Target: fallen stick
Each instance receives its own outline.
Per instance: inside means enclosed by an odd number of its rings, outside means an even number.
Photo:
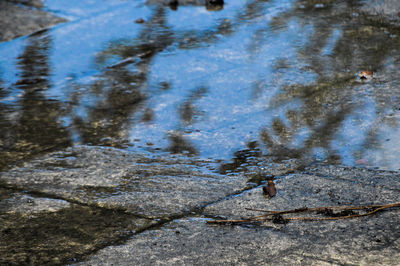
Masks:
[[[362,214],[357,214],[344,216],[330,217],[290,217],[284,219],[291,220],[330,220],[349,219],[359,217],[368,216],[378,212],[385,209],[395,207],[399,207],[400,205],[400,203],[396,203],[398,204],[393,204],[381,205],[383,206],[376,209],[366,213]],[[351,209],[347,209],[345,210],[349,210]]]
[[[272,216],[274,217],[281,216],[284,214],[297,213],[301,213],[324,212],[336,210],[347,211],[359,210],[363,210],[374,209],[366,213],[360,214],[354,214],[341,216],[331,217],[291,217],[281,218],[285,221],[294,220],[310,220],[308,221],[317,220],[319,221],[330,220],[349,219],[359,217],[368,216],[389,208],[400,207],[400,201],[395,203],[387,204],[372,205],[354,206],[332,206],[311,208],[307,208],[307,207],[288,210],[280,211],[274,211],[258,209],[246,208],[248,210],[264,212],[268,212],[266,214],[257,216],[253,216],[246,219],[220,220],[211,220],[206,222],[209,224],[227,224],[250,223],[259,222],[271,220],[273,221],[274,219],[269,217]]]
[[[274,211],[258,209],[246,208],[244,209],[254,211],[267,212],[267,214],[256,216],[254,216],[248,219],[250,219],[259,218],[268,216],[272,216],[278,214],[287,214],[291,213],[308,212],[323,212],[329,210],[356,210],[371,209],[385,207],[385,209],[387,208],[400,206],[400,202],[396,203],[388,204],[373,205],[355,206],[332,206],[322,207],[308,208],[306,207],[283,211]]]

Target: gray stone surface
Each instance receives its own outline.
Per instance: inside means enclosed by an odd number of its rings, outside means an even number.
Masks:
[[[302,222],[291,222],[285,225],[266,222],[260,225],[243,225],[239,226],[219,225],[208,225],[205,218],[198,217],[176,220],[157,230],[149,230],[135,236],[124,245],[107,247],[88,259],[83,265],[125,265],[129,264],[156,265],[292,265],[397,265],[400,260],[400,225],[398,215],[399,209],[395,209],[371,216],[346,220]],[[297,174],[286,177],[277,183],[278,192],[277,196],[269,200],[263,197],[261,187],[248,191],[240,195],[211,205],[204,210],[204,215],[231,218],[238,218],[257,214],[246,210],[245,207],[279,210],[302,207],[354,204],[389,203],[400,200],[399,194],[393,190],[380,189],[361,180],[357,183],[331,177],[321,177],[313,175]]]
[[[399,16],[400,8],[400,1],[396,0],[372,0],[368,1],[365,1],[363,5],[360,9],[362,11],[372,15],[378,16],[382,19],[396,23],[398,25],[400,25],[400,14]]]
[[[40,8],[44,6],[42,0],[5,0],[5,1],[13,3],[20,4],[33,7]]]
[[[155,218],[173,219],[179,216],[194,215],[207,205],[239,193],[261,181],[261,175],[276,174],[282,175],[293,170],[294,163],[280,164],[264,161],[262,174],[254,169],[245,174],[233,173],[229,175],[216,174],[217,164],[209,160],[202,160],[176,155],[166,155],[138,154],[111,148],[78,146],[64,150],[48,154],[24,163],[0,174],[0,221],[3,226],[0,236],[2,240],[0,247],[0,263],[63,264],[72,258],[79,259],[113,243],[123,242],[127,238],[163,221]],[[13,238],[19,239],[16,243]]]
[[[136,233],[144,230],[155,223],[150,220],[136,217],[128,214],[120,213],[114,211],[94,209],[73,204],[71,207],[62,209],[57,211],[38,211],[24,213],[18,212],[11,212],[5,213],[0,208],[0,222],[1,226],[0,233],[0,265],[61,265],[74,260],[79,259],[83,256],[94,252],[108,245],[117,243],[123,239]]]
[[[267,227],[254,228],[240,227],[230,227],[206,226],[205,219],[199,218],[185,219],[177,220],[167,225],[160,230],[150,230],[136,236],[122,246],[107,247],[81,265],[186,265],[262,265],[271,262],[275,256],[285,253],[290,253],[291,250],[299,249],[298,242],[294,241],[290,241],[289,237],[282,233]]]
[[[48,28],[56,24],[61,22],[65,22],[65,20],[45,12],[41,10],[29,8],[21,5],[17,5],[17,1],[10,2],[6,1],[0,1],[0,42],[7,41],[14,39],[14,38],[30,34],[40,30]],[[39,6],[38,1],[31,1],[34,6]]]
[[[9,196],[1,199],[0,206],[0,210],[5,213],[18,213],[27,215],[28,214],[32,214],[44,212],[55,212],[60,210],[72,206],[69,202],[63,200],[53,199],[42,197],[35,197],[18,192],[14,192],[7,195]],[[0,192],[3,196],[8,192],[2,191]]]
[[[360,178],[356,181],[350,181],[331,176],[322,177],[314,175],[302,174],[294,174],[287,176],[276,182],[277,196],[270,199],[265,198],[260,187],[243,193],[241,196],[209,206],[204,210],[204,214],[211,216],[219,216],[233,218],[240,218],[244,216],[254,215],[258,212],[246,211],[245,208],[250,208],[274,210],[292,209],[306,207],[340,206],[341,205],[366,205],[392,203],[400,201],[399,191],[386,189],[379,185],[379,180],[373,185],[368,184],[369,180],[364,180]]]
[[[0,265],[49,265],[62,264],[99,249],[108,244],[115,243],[126,237],[141,231],[155,224],[155,221],[138,217],[125,213],[76,205],[63,200],[51,198],[0,188]]]
[[[338,178],[343,179],[357,183],[370,185],[378,189],[380,188],[393,189],[399,191],[400,189],[400,173],[395,171],[386,171],[374,169],[361,168],[357,168],[342,166],[329,166],[317,165],[319,166],[310,167],[306,168],[304,172],[307,173],[324,177]]]
[[[26,163],[22,166],[0,174],[0,181],[9,186],[31,191],[49,194],[67,200],[112,209],[120,209],[147,217],[169,217],[178,215],[198,209],[210,203],[230,195],[237,193],[247,186],[247,179],[242,175],[226,176],[215,174],[205,168],[210,163],[170,156],[155,157],[153,158],[109,148],[104,148],[80,146],[47,155]]]
[[[370,169],[320,165],[306,168],[302,173],[290,174],[302,166],[297,160],[276,163],[264,158],[237,171],[216,174],[219,165],[215,162],[168,155],[135,154],[110,148],[80,146],[39,157],[0,174],[0,264],[64,264],[86,259],[82,265],[291,265],[400,265],[400,233],[399,208],[379,213],[368,217],[337,221],[292,222],[285,225],[266,222],[260,225],[223,226],[205,224],[210,217],[231,219],[261,214],[244,208],[256,208],[278,210],[305,207],[390,203],[399,201],[400,175],[398,171],[381,171]],[[64,21],[39,9],[42,1],[0,1],[0,42],[35,32]],[[373,27],[365,26],[356,29],[370,35],[377,29],[388,31],[393,37],[398,33],[400,2],[395,0],[383,1],[362,1],[362,6],[354,7],[354,17],[362,15],[371,20]],[[388,120],[399,115],[397,80],[393,80],[386,89],[379,90],[380,104],[393,101],[394,111],[381,117]],[[262,182],[266,175],[276,176],[277,195],[269,200],[263,195],[261,187],[246,190]],[[382,73],[377,73],[375,79],[387,83],[398,71],[396,64],[392,64]],[[205,0],[178,1],[178,5],[205,5]],[[168,0],[149,0],[145,3],[169,3]],[[385,156],[397,157],[398,153],[393,140],[393,153]],[[342,1],[333,12],[343,14]],[[367,92],[375,92],[375,86],[365,86]],[[381,26],[381,22],[396,26],[392,27]],[[155,219],[161,217],[171,221]]]
[[[266,226],[256,227],[234,226],[207,226],[204,219],[188,219],[178,220],[166,226],[161,230],[150,230],[136,236],[122,246],[111,246],[102,250],[81,265],[224,265],[372,265],[396,265],[400,258],[398,251],[400,243],[395,237],[387,237],[389,229],[400,229],[394,221],[390,225],[377,230],[375,223],[388,217],[384,214],[378,217],[370,219],[365,225],[359,221],[348,221],[344,223],[326,222],[315,225],[308,223],[296,224],[292,223],[280,228],[273,228]],[[371,233],[365,234],[365,230]]]

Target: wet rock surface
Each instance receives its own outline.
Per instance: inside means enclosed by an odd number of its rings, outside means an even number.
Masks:
[[[154,225],[155,221],[116,211],[90,207],[75,204],[57,198],[24,192],[0,188],[0,222],[1,226],[0,233],[0,265],[42,265],[46,264],[59,265],[78,260],[84,256],[111,244],[116,244],[134,234]]]
[[[213,161],[201,161],[194,158],[177,155],[162,155],[140,154],[123,151],[113,148],[77,146],[61,151],[52,153],[24,163],[0,174],[0,185],[9,189],[1,189],[1,218],[4,228],[1,232],[1,240],[0,254],[3,263],[54,264],[61,264],[69,261],[78,260],[100,248],[115,243],[122,243],[131,236],[155,224],[161,224],[174,218],[193,215],[200,212],[206,205],[236,194],[255,185],[254,181],[249,181],[250,173],[226,175],[217,174],[218,169]],[[279,174],[283,175],[287,172],[294,172],[292,168],[281,165]],[[10,240],[19,237],[19,242]],[[279,170],[271,167],[275,173]],[[253,175],[261,175],[258,171]]]
[[[14,192],[10,190],[1,189],[1,197],[0,207],[1,211],[8,214],[13,213],[19,213],[27,215],[32,214],[43,212],[55,212],[64,208],[68,208],[71,204],[69,202],[62,200],[43,197],[35,197],[19,192]]]
[[[33,9],[27,6],[42,7],[42,1],[0,1],[0,42],[12,40],[14,38],[30,34],[40,30],[48,28],[56,24],[67,21],[65,19],[57,17],[46,12],[37,9]]]
[[[250,174],[233,174],[229,176],[214,173],[219,170],[212,161],[201,161],[188,157],[165,155],[137,154],[112,148],[77,146],[26,162],[0,175],[1,185],[9,189],[2,189],[1,219],[5,229],[1,230],[2,245],[0,249],[3,262],[40,264],[45,263],[59,264],[85,259],[84,265],[103,264],[197,264],[201,265],[278,263],[345,264],[395,263],[399,258],[398,252],[400,248],[399,235],[398,209],[388,210],[372,216],[347,220],[302,222],[294,221],[287,224],[276,224],[269,222],[253,225],[209,225],[205,222],[210,219],[238,219],[259,213],[245,208],[276,210],[310,207],[377,204],[399,202],[398,173],[392,171],[319,165],[298,170],[290,168],[275,178],[277,193],[272,199],[264,195],[260,186],[253,188],[256,183],[249,181]],[[280,164],[282,169],[291,164]],[[149,228],[158,224],[157,230]],[[279,168],[275,162],[273,169]]]
[[[82,257],[108,245],[115,244],[139,231],[141,231],[152,225],[152,221],[137,217],[124,213],[120,213],[110,210],[95,209],[77,205],[72,205],[71,207],[62,209],[57,211],[46,211],[29,214],[17,212],[13,213],[1,213],[0,220],[2,227],[0,234],[1,241],[0,248],[0,263],[6,265],[42,265],[46,264],[57,265],[63,264],[81,259]],[[52,206],[48,206],[50,210]]]
[[[160,157],[148,158],[143,155],[121,151],[111,148],[104,148],[80,146],[68,149],[64,152],[56,152],[26,163],[22,166],[0,174],[0,179],[5,186],[51,195],[67,200],[111,209],[120,209],[128,212],[146,217],[171,217],[199,209],[209,203],[238,192],[246,187],[247,181],[243,175],[236,175],[228,177],[212,173],[206,166],[213,167],[206,162],[198,161],[165,155]]]
[[[181,265],[192,264],[201,265],[274,264],[330,265],[357,264],[396,264],[400,258],[398,251],[400,250],[398,209],[383,212],[372,216],[345,220],[325,221],[293,221],[286,224],[275,224],[270,221],[255,225],[244,223],[240,225],[209,225],[205,222],[210,219],[206,217],[238,219],[261,213],[246,210],[245,208],[253,208],[269,210],[280,210],[294,208],[353,204],[355,205],[392,202],[400,200],[397,190],[378,189],[363,178],[358,176],[356,180],[346,181],[339,179],[340,175],[321,178],[315,175],[296,174],[288,176],[277,182],[278,195],[268,200],[259,188],[255,188],[233,198],[224,200],[206,207],[202,213],[205,217],[196,217],[176,220],[157,230],[149,230],[133,237],[123,245],[107,247],[88,259],[83,265],[101,264],[104,260],[119,265],[130,263],[152,265]],[[355,175],[359,170],[353,169]],[[338,173],[341,169],[335,169]]]
[[[366,1],[365,5],[363,5],[360,10],[374,17],[374,19],[384,21],[391,23],[395,25],[400,25],[400,17],[399,13],[400,7],[400,2],[395,0],[382,1],[378,1],[374,0],[376,1]]]
[[[0,42],[0,79],[0,264],[62,265],[78,262],[87,265],[133,264],[148,265],[325,264],[398,264],[400,254],[398,207],[365,217],[345,220],[283,223],[282,219],[253,224],[225,225],[209,225],[208,220],[243,218],[260,214],[245,208],[283,210],[293,208],[394,203],[399,201],[400,94],[398,73],[400,54],[399,1],[240,1],[179,0],[107,1],[38,1],[12,0],[0,2]],[[269,197],[262,191],[266,181],[274,179],[276,191]],[[70,21],[45,31],[37,32],[63,21],[52,13]],[[9,40],[35,32],[30,36]],[[333,215],[327,211],[322,216]]]

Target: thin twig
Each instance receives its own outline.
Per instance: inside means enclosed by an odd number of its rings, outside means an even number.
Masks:
[[[357,214],[345,216],[329,217],[290,217],[284,219],[288,220],[332,220],[347,219],[359,217],[368,216],[385,209],[395,207],[400,206],[400,204],[396,204],[393,206],[383,206],[372,211],[362,214]],[[387,204],[390,205],[392,204]]]
[[[357,210],[373,209],[373,210],[363,214],[354,214],[345,216],[329,217],[291,217],[283,218],[283,220],[317,220],[321,221],[326,220],[330,220],[349,219],[359,217],[368,216],[376,213],[385,209],[396,207],[400,207],[400,201],[395,203],[387,204],[372,205],[358,206],[330,206],[326,207],[306,208],[307,207],[281,211],[274,211],[257,209],[245,208],[248,210],[266,212],[266,214],[262,215],[249,217],[248,219],[232,220],[217,220],[207,221],[207,223],[212,224],[224,224],[247,223],[251,223],[270,220],[274,220],[273,218],[269,218],[269,216],[288,214],[290,213],[319,212],[338,210],[346,211]]]
[[[248,223],[254,222],[253,220],[245,219],[241,220],[207,220],[206,222],[209,224],[227,224]]]

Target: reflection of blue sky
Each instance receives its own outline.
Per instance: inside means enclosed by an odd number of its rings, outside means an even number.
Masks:
[[[16,40],[9,42],[0,43],[0,75],[1,73],[0,79],[2,79],[6,88],[18,80],[18,76],[19,70],[17,64],[18,59],[17,59],[19,55],[23,53],[26,43],[26,37],[23,37]]]
[[[260,46],[256,56],[250,56],[248,47],[253,40],[251,32],[255,32],[261,25],[255,24],[241,30],[228,38],[222,38],[219,42],[208,47],[192,50],[179,50],[156,58],[152,65],[149,80],[150,86],[156,87],[158,82],[169,81],[172,85],[171,91],[150,99],[149,105],[154,109],[157,121],[152,125],[138,123],[133,129],[131,135],[133,139],[144,139],[165,147],[168,143],[166,132],[177,130],[187,130],[188,128],[181,124],[178,113],[179,105],[184,103],[190,92],[200,86],[205,86],[210,88],[204,97],[193,102],[203,115],[190,127],[191,133],[185,134],[200,151],[201,155],[208,157],[228,158],[234,151],[245,147],[246,142],[258,139],[259,131],[275,117],[280,116],[285,120],[284,114],[288,107],[293,109],[296,105],[284,106],[266,110],[268,103],[277,91],[277,86],[283,82],[304,83],[312,82],[315,76],[308,73],[299,74],[299,69],[288,69],[278,84],[274,84],[274,70],[271,65],[279,58],[287,58],[291,64],[296,56],[298,47],[308,39],[303,32],[299,32],[297,22],[292,22],[286,31],[277,34],[268,31],[267,41]],[[254,81],[261,79],[272,88],[264,88],[261,94],[254,98],[252,90]],[[305,137],[303,132],[298,138]],[[265,21],[261,24],[265,28]],[[291,80],[297,76],[297,80]]]
[[[379,149],[373,150],[367,150],[365,156],[369,161],[370,165],[378,165],[383,168],[390,169],[400,170],[400,127],[395,128],[386,126],[380,128],[379,139],[383,140]],[[400,116],[396,118],[400,124]]]
[[[78,23],[68,23],[68,24],[51,33],[54,41],[53,49],[52,64],[54,71],[53,81],[60,81],[70,74],[74,74],[78,77],[90,75],[94,74],[92,69],[96,69],[95,62],[95,55],[106,49],[112,40],[119,40],[136,38],[139,30],[144,26],[133,22],[135,17],[146,17],[150,14],[150,10],[146,8],[138,8],[133,5],[131,6],[127,5],[119,8],[113,12],[102,14],[98,16],[92,17]],[[120,19],[121,16],[126,19]]]
[[[363,146],[365,139],[370,131],[374,125],[374,121],[376,121],[376,111],[375,104],[372,100],[367,98],[365,102],[362,102],[358,99],[359,104],[356,107],[352,114],[347,116],[343,123],[342,127],[339,129],[334,137],[334,139],[331,143],[331,148],[338,151],[342,158],[343,163],[349,165],[354,165],[355,161],[354,155],[358,151],[363,150]]]
[[[339,29],[334,29],[336,30],[333,30],[331,35],[329,39],[328,38],[327,43],[322,52],[322,56],[327,56],[332,55],[333,50],[335,47],[336,43],[340,38],[341,37],[343,32]]]
[[[271,20],[281,12],[289,10],[293,1],[265,1],[263,15],[254,17],[251,22],[238,22],[245,11],[246,0],[227,1],[222,12],[209,12],[203,7],[179,7],[177,11],[166,9],[167,25],[171,27],[171,35],[176,41],[152,59],[147,83],[139,90],[148,97],[142,107],[149,107],[154,111],[155,121],[141,123],[142,111],[132,114],[130,127],[130,140],[141,139],[140,143],[134,144],[145,146],[149,141],[155,144],[151,147],[165,148],[169,145],[168,134],[179,130],[199,151],[201,157],[229,159],[235,151],[245,148],[246,142],[260,139],[260,130],[269,128],[274,118],[279,118],[289,129],[291,125],[286,116],[288,110],[301,110],[304,106],[301,100],[289,96],[287,102],[275,103],[275,96],[283,92],[282,88],[288,85],[313,83],[317,75],[307,68],[307,59],[297,52],[308,43],[314,31],[312,23],[306,24],[295,18],[270,26]],[[143,40],[137,39],[147,24],[135,24],[135,20],[140,17],[148,21],[155,7],[143,5],[143,1],[53,1],[46,2],[47,8],[75,20],[49,30],[50,40],[51,88],[41,92],[48,97],[66,103],[71,100],[71,92],[79,94],[80,103],[72,103],[73,114],[68,114],[61,119],[64,126],[71,126],[73,116],[89,121],[88,112],[106,100],[107,91],[103,91],[99,94],[89,91],[90,85],[95,83],[106,66],[122,59],[111,55],[104,64],[95,63],[97,56],[111,45],[133,45]],[[375,98],[363,96],[362,102],[359,98],[353,100],[360,103],[345,120],[332,141],[330,148],[337,151],[343,158],[343,163],[353,165],[357,159],[355,153],[373,148],[365,146],[366,134],[378,125]],[[0,72],[6,89],[18,80],[19,71],[16,60],[29,40],[25,37],[9,42],[0,44]],[[379,130],[379,140],[386,139],[376,151],[363,154],[373,163],[395,167],[395,156],[399,156],[399,129],[382,126]],[[197,88],[202,86],[208,87],[203,96],[192,101],[195,109],[193,124],[186,124],[179,118],[179,110]],[[334,64],[330,60],[336,43],[342,35],[341,29],[334,29],[317,59],[327,59],[324,68]],[[285,144],[289,148],[301,148],[313,132],[303,125],[294,135],[290,142]],[[233,28],[232,34],[220,34],[210,42],[208,37],[224,19],[229,19]],[[188,32],[201,39],[203,43],[195,43],[193,47],[179,48],[176,42],[181,42],[181,35]],[[1,99],[1,103],[14,104],[21,98],[21,90],[12,88],[7,98]],[[316,157],[322,160],[328,155],[326,150],[316,147],[312,150]],[[80,141],[79,132],[74,129],[69,129],[74,141]],[[170,82],[170,90],[160,90],[160,82]],[[280,138],[272,133],[272,138],[278,142]],[[127,69],[137,71],[132,64]],[[78,84],[76,89],[72,84]]]

